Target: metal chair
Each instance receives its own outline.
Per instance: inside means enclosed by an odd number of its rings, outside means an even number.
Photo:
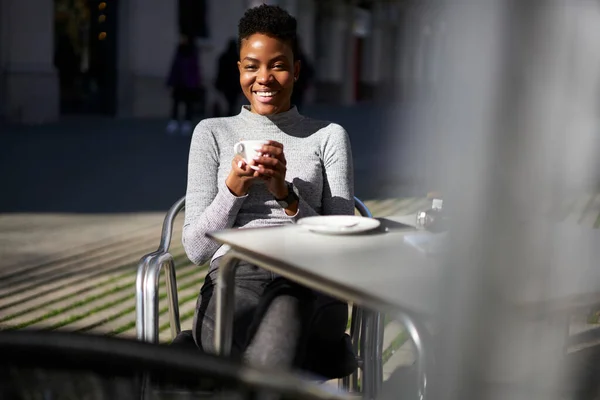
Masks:
[[[158,343],[159,325],[159,280],[164,265],[165,268],[170,327],[172,340],[181,332],[176,281],[176,272],[173,257],[169,252],[174,221],[177,215],[185,207],[185,197],[182,197],[171,207],[164,219],[160,243],[157,250],[142,257],[139,262],[136,281],[136,320],[137,338],[142,341]],[[353,305],[351,315],[351,324],[350,333],[353,350],[356,355],[359,368],[362,372],[362,392],[369,398],[374,398],[381,386],[383,375],[382,369],[383,319],[379,313],[362,309]],[[340,380],[340,387],[348,391],[359,391],[358,370],[351,375]],[[367,207],[362,201],[355,197],[355,207],[361,216],[372,217],[371,213]]]
[[[20,330],[22,331],[0,331],[0,371],[7,372],[0,375],[0,398],[44,398],[48,399],[105,398],[113,400],[148,399],[162,400],[179,398],[210,399],[221,398],[214,393],[225,390],[229,393],[236,393],[235,397],[244,400],[262,398],[267,394],[280,398],[315,400],[348,400],[348,395],[321,387],[315,382],[307,382],[304,377],[284,371],[269,371],[253,368],[233,360],[200,352],[194,354],[185,349],[154,345],[129,339],[68,332]]]

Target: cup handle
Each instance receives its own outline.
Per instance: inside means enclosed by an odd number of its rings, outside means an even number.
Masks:
[[[238,154],[242,154],[244,151],[244,145],[240,142],[239,142],[234,145],[234,153]]]

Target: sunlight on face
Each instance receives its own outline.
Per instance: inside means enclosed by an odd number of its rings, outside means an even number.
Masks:
[[[291,99],[294,83],[294,78],[298,76],[300,69],[300,61],[294,62],[294,56],[291,46],[285,41],[258,33],[242,40],[238,65],[240,72],[240,84],[244,94],[251,104],[251,111],[258,114],[267,115],[288,111],[291,106]]]

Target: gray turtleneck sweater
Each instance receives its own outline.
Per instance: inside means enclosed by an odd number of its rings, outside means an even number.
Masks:
[[[225,250],[217,243],[205,236],[208,232],[235,227],[241,228],[280,225],[296,222],[299,218],[316,215],[354,215],[352,158],[349,139],[345,130],[337,124],[316,120],[300,115],[295,107],[286,112],[268,116],[251,113],[248,108],[243,107],[240,114],[232,117],[204,119],[195,128],[190,147],[183,240],[183,244],[188,257],[194,263],[201,264],[224,254]],[[293,216],[288,216],[262,183],[253,184],[246,196],[237,197],[228,190],[225,181],[230,171],[234,144],[241,140],[274,140],[283,144],[287,165],[286,180],[292,182],[297,187],[300,197],[298,212]]]

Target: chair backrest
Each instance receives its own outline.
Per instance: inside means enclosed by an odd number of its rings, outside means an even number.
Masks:
[[[246,389],[253,397],[240,395],[240,399],[261,397],[257,394],[265,391],[280,395],[275,397],[299,398],[309,400],[346,400],[343,394],[307,381],[303,376],[282,371],[258,370],[231,359],[201,352],[192,352],[172,346],[160,346],[131,339],[65,332],[37,331],[26,331],[0,332],[0,371],[8,371],[12,373],[0,375],[0,398],[14,398],[23,392],[23,397],[43,398],[96,398],[127,399],[145,397],[139,395],[142,376],[147,376],[156,388],[174,385],[184,392],[202,390],[212,386],[232,388],[242,395]],[[154,395],[149,397],[161,399],[174,398],[171,392],[159,397]]]
[[[172,234],[174,221],[179,212],[185,208],[185,196],[183,196],[173,204],[165,216],[162,229],[161,239],[158,251],[163,252],[168,252],[172,238]],[[358,197],[354,196],[355,207],[361,216],[365,217],[372,218],[373,216],[369,209]]]

